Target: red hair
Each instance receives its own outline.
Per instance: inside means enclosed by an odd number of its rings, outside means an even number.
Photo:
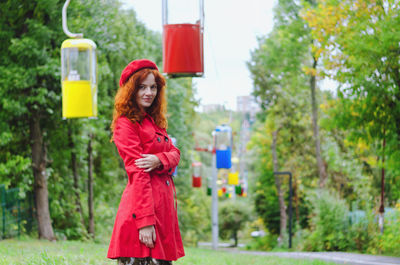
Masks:
[[[165,91],[166,81],[159,71],[154,69],[145,68],[133,74],[118,90],[115,97],[113,117],[111,128],[112,132],[114,132],[116,120],[121,116],[125,116],[134,123],[137,122],[142,123],[146,113],[151,116],[158,127],[166,129],[167,127],[166,112],[166,106]],[[154,75],[157,88],[157,94],[151,106],[146,110],[138,104],[136,98],[139,86],[150,73]]]

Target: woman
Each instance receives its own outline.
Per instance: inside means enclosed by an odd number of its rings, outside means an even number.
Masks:
[[[118,264],[126,264],[155,265],[172,264],[172,261],[184,256],[184,251],[178,224],[176,193],[172,178],[172,174],[180,159],[180,152],[173,144],[166,131],[167,123],[165,116],[166,109],[165,90],[166,79],[160,74],[155,63],[145,59],[132,61],[121,73],[120,86],[115,98],[114,113],[111,128],[113,132],[113,140],[124,163],[128,177],[128,181],[122,196],[115,222],[108,252],[108,258],[118,259]]]

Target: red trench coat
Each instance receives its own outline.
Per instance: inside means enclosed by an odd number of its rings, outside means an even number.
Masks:
[[[124,162],[128,178],[128,182],[122,196],[116,217],[107,257],[113,259],[120,257],[135,257],[139,258],[148,257],[164,260],[176,260],[184,255],[184,251],[178,223],[176,193],[172,175],[180,159],[180,151],[172,143],[165,129],[159,128],[147,114],[141,123],[134,123],[124,116],[118,118],[114,131],[114,141],[120,155]],[[140,154],[155,154],[160,160],[163,166],[159,169],[147,173],[135,166],[135,160],[141,158]],[[154,248],[149,248],[140,242],[138,229],[150,225],[155,225],[156,239]]]

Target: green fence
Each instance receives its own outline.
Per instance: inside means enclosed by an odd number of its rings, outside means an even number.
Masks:
[[[19,237],[23,233],[30,233],[35,225],[34,214],[34,204],[33,197],[32,193],[26,193],[26,197],[22,198],[20,196],[18,188],[6,189],[4,185],[0,185],[1,212],[0,213],[0,239],[10,238],[15,237]]]

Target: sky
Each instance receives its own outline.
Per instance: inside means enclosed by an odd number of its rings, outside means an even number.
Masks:
[[[250,60],[250,52],[257,47],[257,36],[267,35],[273,28],[273,10],[276,0],[248,0],[244,1],[234,0],[204,0],[204,77],[194,79],[197,92],[196,97],[201,105],[210,104],[220,104],[229,109],[236,110],[236,97],[251,94],[253,88],[246,62]],[[162,33],[162,0],[122,0],[125,8],[133,8],[136,12],[139,20],[143,22],[147,27],[158,32]],[[170,11],[170,18],[173,11],[177,14],[184,13],[186,9],[178,5],[174,5],[174,10]],[[172,2],[185,2],[194,0],[173,0]]]

